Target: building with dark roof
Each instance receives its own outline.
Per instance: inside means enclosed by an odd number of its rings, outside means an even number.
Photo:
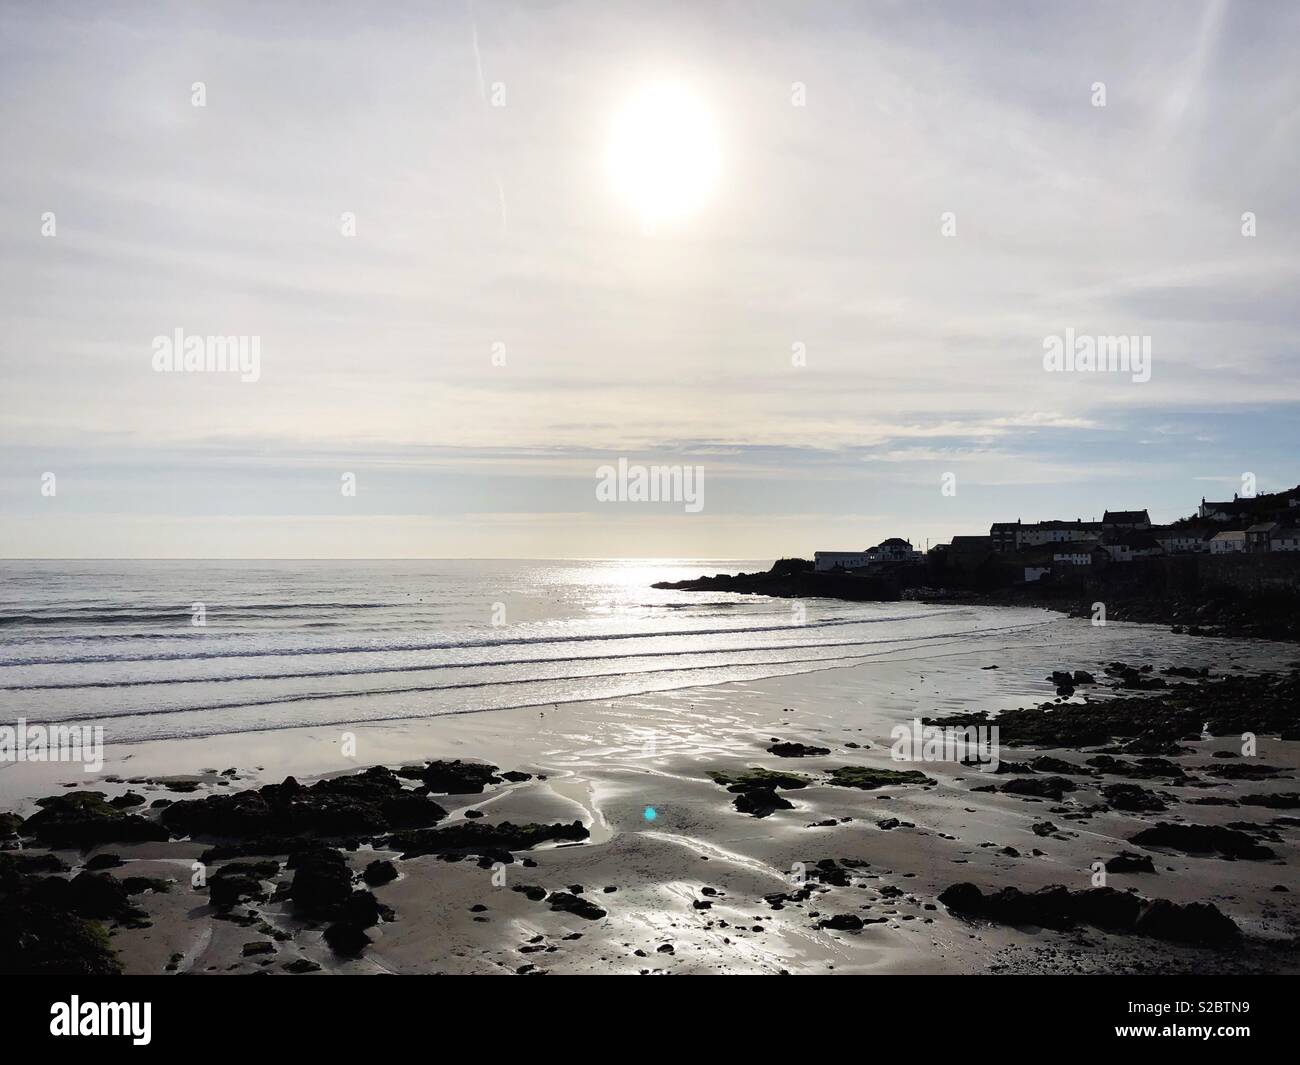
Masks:
[[[1103,528],[1108,529],[1126,528],[1139,529],[1148,529],[1152,526],[1147,510],[1143,509],[1138,511],[1105,511],[1102,522]]]

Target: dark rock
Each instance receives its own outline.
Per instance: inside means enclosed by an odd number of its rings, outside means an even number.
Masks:
[[[308,914],[329,915],[352,895],[351,874],[343,854],[331,848],[319,848],[295,855],[291,861],[296,871],[288,894],[296,910]]]
[[[1109,755],[1099,755],[1088,759],[1088,764],[1104,773],[1141,779],[1165,778],[1175,780],[1182,780],[1186,778],[1186,774],[1180,766],[1163,758],[1148,757],[1130,761],[1115,758]]]
[[[1105,864],[1106,871],[1110,873],[1156,873],[1151,857],[1127,851],[1121,851],[1121,853],[1107,860]]]
[[[1019,778],[1008,781],[1001,786],[1000,790],[1004,793],[1060,800],[1066,792],[1077,790],[1077,785],[1066,777],[1052,776],[1042,777],[1036,776],[1031,778]]]
[[[1029,764],[1038,772],[1073,775],[1092,775],[1093,770],[1062,759],[1049,756],[1039,756],[1032,759]]]
[[[395,880],[398,876],[398,872],[394,864],[387,860],[374,860],[367,865],[363,873],[363,881],[372,886],[381,886]]]
[[[1101,793],[1111,806],[1120,810],[1141,812],[1166,810],[1166,803],[1154,793],[1135,784],[1114,784],[1101,787]]]
[[[369,835],[399,828],[432,825],[446,817],[446,811],[427,797],[406,791],[395,773],[379,765],[356,774],[326,779],[306,788],[290,776],[282,782],[255,790],[175,802],[161,813],[162,823],[176,835],[247,839],[321,835],[328,836]]]
[[[26,836],[32,836],[51,846],[87,848],[113,842],[138,842],[167,840],[167,832],[160,826],[140,816],[124,813],[105,801],[103,793],[94,791],[74,791],[37,800],[40,810],[24,821],[20,832]]]
[[[28,976],[60,975],[85,976],[120,975],[121,966],[101,925],[74,915],[61,904],[51,905],[29,897],[10,898],[0,908],[0,973]]]
[[[1276,776],[1285,771],[1279,767],[1251,761],[1242,761],[1223,765],[1211,765],[1202,767],[1209,775],[1228,780],[1255,780],[1266,779]]]
[[[821,929],[828,929],[842,931],[857,931],[864,927],[864,921],[855,914],[837,914],[819,921],[817,927]]]
[[[1300,793],[1294,792],[1286,793],[1260,794],[1243,795],[1239,800],[1242,805],[1262,807],[1276,809],[1289,809],[1300,808]]]
[[[768,752],[781,757],[801,757],[826,755],[830,754],[830,749],[822,747],[812,746],[794,742],[777,742],[767,748]]]
[[[478,822],[461,822],[441,828],[410,830],[393,834],[385,841],[388,848],[401,851],[403,859],[425,854],[477,854],[504,855],[507,862],[511,861],[510,851],[529,849],[540,843],[552,840],[577,842],[589,838],[589,831],[577,820],[569,824],[557,823],[548,825],[532,824],[516,825],[508,821],[495,825]]]
[[[793,809],[795,805],[779,795],[771,788],[754,787],[743,791],[733,800],[733,804],[738,811],[760,818],[766,817],[778,810]]]
[[[337,922],[327,927],[324,933],[324,940],[336,954],[343,956],[357,956],[372,942],[362,927],[344,922]]]
[[[458,759],[453,761],[436,761],[426,764],[420,777],[431,792],[446,794],[477,794],[482,792],[487,785],[501,783],[502,778],[498,776],[498,767],[489,764],[465,762]]]
[[[1131,842],[1147,847],[1162,847],[1192,854],[1218,853],[1226,858],[1260,860],[1276,857],[1272,850],[1259,844],[1243,832],[1219,826],[1160,822],[1157,826],[1145,829],[1130,837]]]
[[[596,920],[607,916],[607,912],[583,897],[569,892],[554,892],[547,899],[551,909],[555,911],[569,913],[587,920]]]
[[[1139,917],[1135,929],[1138,933],[1169,941],[1206,946],[1226,946],[1237,942],[1241,936],[1238,926],[1212,904],[1195,902],[1180,906],[1167,900],[1153,900]]]
[[[1211,946],[1226,946],[1239,939],[1237,925],[1211,904],[1195,903],[1181,905],[1165,900],[1149,900],[1107,887],[1073,892],[1061,886],[1049,886],[1028,894],[1011,887],[986,895],[973,884],[963,883],[947,888],[938,898],[953,913],[970,918],[982,918],[1006,924],[1067,930],[1078,924],[1088,924],[1112,932],[1144,935],[1171,941]]]

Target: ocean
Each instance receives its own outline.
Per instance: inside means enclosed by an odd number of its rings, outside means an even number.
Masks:
[[[1043,612],[916,604],[773,599],[732,593],[656,591],[653,582],[768,568],[769,560],[602,560],[598,561],[7,561],[0,572],[0,717],[48,723],[102,724],[109,745],[339,724],[410,720],[459,713],[558,704],[798,673],[886,658],[939,656],[979,651],[1045,634],[1054,619]]]

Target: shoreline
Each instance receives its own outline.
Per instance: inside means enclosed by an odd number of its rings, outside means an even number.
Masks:
[[[1172,595],[1165,587],[1146,587],[1131,578],[1140,570],[1124,572],[1117,582],[1070,582],[1066,587],[1047,580],[1003,586],[991,589],[945,585],[942,579],[932,587],[926,564],[884,563],[866,571],[814,571],[810,561],[787,557],[776,561],[769,570],[655,582],[654,588],[681,591],[717,591],[791,599],[823,598],[854,602],[914,602],[935,605],[999,606],[1050,610],[1074,618],[1091,618],[1099,601],[1104,604],[1106,620],[1168,626],[1177,634],[1300,643],[1300,596],[1295,591],[1261,586],[1250,591],[1221,585]]]
[[[314,729],[314,744],[267,732],[236,742],[195,741],[183,757],[231,756],[198,779],[183,781],[152,771],[113,773],[92,785],[110,800],[132,791],[144,801],[125,810],[158,819],[177,803],[253,794],[294,774],[304,787],[392,787],[392,780],[367,766],[410,767],[417,761],[484,761],[529,779],[498,778],[480,793],[451,795],[435,786],[423,796],[446,812],[434,825],[321,837],[344,863],[321,876],[373,897],[377,922],[361,930],[370,941],[357,955],[336,952],[324,938],[339,915],[301,910],[290,895],[299,871],[285,868],[289,852],[238,856],[212,848],[249,845],[237,839],[114,841],[53,851],[71,876],[108,854],[125,864],[90,873],[115,880],[172,878],[125,900],[145,916],[120,920],[108,935],[127,972],[858,972],[1297,971],[1295,894],[1275,892],[1298,860],[1294,810],[1193,802],[1295,791],[1300,744],[1261,735],[1258,761],[1279,769],[1259,779],[1224,779],[1208,775],[1241,740],[1219,737],[1186,744],[1196,753],[1164,756],[1196,782],[1095,772],[1071,746],[1003,747],[1004,763],[1046,758],[1080,764],[1074,787],[1053,799],[1055,772],[985,774],[953,762],[899,766],[888,754],[890,728],[911,718],[1079,704],[1085,689],[1061,703],[1042,663],[1104,674],[1108,658],[1133,662],[1139,684],[1171,666],[1251,673],[1277,667],[1289,647],[1228,640],[1193,640],[1139,626],[1117,626],[1086,653],[1062,649],[1094,633],[1065,618],[1049,643],[856,665],[544,708],[411,721],[402,726],[357,728],[357,760],[320,761],[339,729]],[[960,909],[972,901],[940,897],[960,883],[1032,893],[1056,883],[1076,893],[1092,888],[1092,865],[1128,851],[1154,859],[1153,872],[1111,874],[1112,886],[1175,905],[1210,904],[1241,929],[1244,939],[1231,950],[1192,946],[1075,923],[1060,931],[1029,929]],[[1274,851],[1277,858],[1237,860],[1132,844],[1130,837],[1165,820],[1224,828]],[[771,789],[788,807],[757,818],[737,807],[754,803],[755,789],[728,790],[715,776],[743,774],[753,766],[806,778],[801,787]],[[209,904],[212,876],[232,862],[277,864],[251,897],[222,915]],[[577,821],[587,836],[501,848],[475,826],[572,826]],[[932,783],[888,782],[866,790],[834,784],[832,771],[845,765],[872,773],[914,768]],[[1165,811],[1119,810],[1100,790],[1127,783],[1159,797]],[[130,752],[135,767],[174,765],[186,744],[159,740],[157,750]],[[414,854],[448,828],[483,837],[454,853]],[[778,740],[828,752],[784,759],[767,750]],[[373,863],[391,862],[397,879],[372,886],[361,877]],[[208,886],[191,887],[190,863],[207,854]],[[1093,688],[1090,694],[1156,698],[1160,690]],[[415,800],[427,777],[399,778],[403,803]],[[1001,790],[1012,780],[1039,781],[1024,792]],[[21,852],[37,856],[48,850],[30,839]],[[793,884],[793,868],[812,872]]]

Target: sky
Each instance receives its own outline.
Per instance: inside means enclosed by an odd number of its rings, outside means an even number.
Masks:
[[[1230,498],[1250,474],[1261,493],[1300,483],[1300,372],[1296,372],[1300,269],[1300,5],[1266,2],[723,4],[518,2],[62,4],[1,2],[0,28],[0,557],[668,557],[758,559],[862,548],[896,534],[924,547],[1002,520],[1099,517],[1103,510],[1147,507],[1157,522],[1191,514],[1201,497]],[[685,95],[712,133],[718,175],[691,212],[652,224],[609,176],[609,146],[631,99],[664,84]],[[1151,377],[1046,370],[1045,340],[1071,335],[1148,337]],[[155,337],[185,334],[258,338],[259,375],[155,371]],[[598,499],[599,470],[618,463],[702,469],[702,506]]]

